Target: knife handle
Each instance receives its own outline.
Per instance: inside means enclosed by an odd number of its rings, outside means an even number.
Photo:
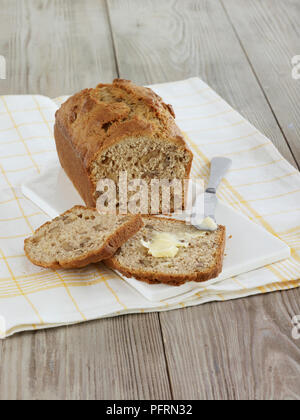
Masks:
[[[206,191],[209,192],[215,193],[221,181],[231,166],[232,164],[232,160],[227,158],[221,157],[216,157],[211,160],[210,177],[208,183],[208,185]]]

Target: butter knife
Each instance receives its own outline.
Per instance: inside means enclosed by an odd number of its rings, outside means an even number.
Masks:
[[[203,204],[203,197],[199,197],[199,199],[196,199],[191,217],[191,224],[195,227],[200,230],[215,230],[216,222],[215,213],[218,201],[216,194],[218,186],[227,172],[230,168],[232,164],[232,160],[227,158],[221,157],[216,157],[211,160],[210,175],[207,187],[204,193],[204,219],[209,218],[208,223],[199,223],[199,210],[200,200]]]

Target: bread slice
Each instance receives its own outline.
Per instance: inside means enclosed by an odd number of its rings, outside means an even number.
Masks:
[[[149,283],[164,283],[177,286],[189,281],[202,282],[216,277],[222,272],[222,267],[225,244],[225,234],[226,230],[224,226],[219,226],[215,232],[202,232],[182,221],[171,219],[148,216],[143,217],[144,226],[137,234],[132,237],[125,243],[121,247],[112,258],[106,260],[105,264],[111,268],[115,269],[127,277],[134,277],[139,280]],[[185,247],[179,247],[177,255],[173,257],[165,257],[161,258],[150,256],[148,250],[144,245],[153,239],[157,232],[171,233],[176,236],[184,243]]]
[[[33,236],[25,240],[25,252],[30,261],[36,265],[51,269],[62,268],[78,268],[86,266],[91,263],[95,263],[112,256],[121,245],[125,242],[141,228],[143,223],[140,215],[128,215],[124,216],[108,215],[99,214],[96,209],[91,209],[81,206],[76,206],[71,209],[60,216],[42,226],[35,232]]]

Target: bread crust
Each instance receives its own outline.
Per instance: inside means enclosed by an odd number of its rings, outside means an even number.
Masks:
[[[112,84],[100,84],[94,89],[86,89],[76,94],[67,100],[56,113],[54,133],[59,159],[62,166],[85,202],[87,206],[96,207],[96,201],[94,195],[97,188],[91,177],[91,165],[95,159],[111,146],[124,140],[129,137],[147,137],[154,140],[161,140],[172,143],[181,148],[191,157],[186,167],[185,178],[189,178],[192,163],[193,155],[189,149],[181,132],[174,120],[175,116],[172,106],[164,103],[161,98],[148,88],[136,86],[130,81],[122,79],[115,79]]]
[[[221,231],[219,245],[217,249],[216,265],[214,267],[203,272],[196,272],[187,276],[176,274],[172,275],[164,273],[147,273],[140,270],[133,270],[119,264],[115,256],[104,261],[107,266],[118,271],[126,277],[130,278],[133,277],[141,281],[151,284],[155,284],[162,283],[174,286],[179,286],[187,282],[193,281],[196,282],[203,282],[217,277],[222,271],[224,254],[226,242],[226,227],[220,224],[218,228]],[[185,222],[168,218],[161,218],[153,216],[143,216],[143,219],[150,218],[148,219],[155,218],[177,223],[179,222],[185,224]]]
[[[58,156],[62,167],[74,186],[77,190],[87,206],[87,207],[94,208],[96,207],[96,202],[94,196],[94,192],[95,188],[89,176],[89,174],[79,154],[73,146],[72,142],[67,138],[63,135],[63,131],[59,128],[58,124],[55,124],[54,129],[54,134]]]
[[[55,269],[64,268],[64,269],[81,268],[93,263],[97,263],[114,255],[118,248],[139,231],[144,224],[140,215],[133,215],[128,222],[121,226],[105,240],[104,244],[97,250],[92,251],[87,254],[72,261],[62,260],[62,261],[51,264],[44,263],[33,259],[27,249],[30,245],[31,237],[24,240],[24,250],[27,257],[33,264],[45,268]],[[87,207],[81,206],[75,206],[61,215],[62,216],[68,215],[75,209],[87,210]],[[39,232],[43,228],[51,224],[50,220],[36,230],[35,234]]]

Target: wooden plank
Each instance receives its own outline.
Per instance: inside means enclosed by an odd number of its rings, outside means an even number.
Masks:
[[[299,343],[291,338],[291,317],[299,312],[299,291],[289,291],[284,293],[251,297],[240,300],[209,304],[196,308],[191,308],[175,311],[171,314],[163,313],[161,317],[167,357],[169,365],[172,387],[175,398],[210,399],[223,400],[300,399],[300,358]]]
[[[108,319],[72,327],[17,335],[0,343],[0,399],[118,399],[154,399],[171,398],[158,314],[131,316]],[[102,81],[111,81],[117,74],[105,4],[104,0],[90,0],[86,2],[79,0],[25,0],[21,2],[17,0],[0,0],[0,54],[7,56],[8,70],[8,79],[0,80],[1,94],[26,93],[41,93],[51,97],[79,90],[88,86],[93,86]]]
[[[111,38],[104,0],[89,0],[88,2],[79,0],[26,0],[22,1],[14,0],[1,0],[0,53],[7,59],[7,79],[0,81],[1,94],[10,94],[37,93],[52,97],[72,93],[85,87],[93,87],[101,81],[110,81],[116,74],[116,69]]]
[[[261,90],[245,56],[218,0],[207,2],[203,0],[168,0],[164,1],[156,0],[108,0],[109,8],[118,63],[122,77],[131,79],[140,84],[146,84],[180,80],[188,77],[199,76],[213,88],[236,109],[267,136],[271,139],[286,159],[295,165],[294,160],[275,119]]]
[[[300,17],[300,2],[292,0],[244,0],[237,2],[233,0],[227,0],[223,3],[245,51],[269,102],[299,164],[300,164],[300,117],[298,107],[300,95],[300,80],[292,77],[293,66],[292,61],[293,56],[300,55],[300,47],[299,43],[300,31],[299,21]],[[300,74],[296,69],[295,74]]]
[[[174,398],[223,399],[300,398],[299,344],[291,339],[291,316],[300,313],[299,290],[289,292],[255,297],[229,302],[217,303],[160,314],[171,383]],[[270,138],[288,160],[295,165],[293,157],[264,95],[243,51],[220,2],[216,0],[206,1],[198,0],[174,1],[109,0],[108,2],[119,69],[121,76],[142,83],[155,83],[181,79],[191,76],[200,76],[256,126]]]
[[[24,333],[3,341],[0,345],[0,400],[31,399],[87,400],[104,399],[167,399],[171,398],[168,379],[166,372],[164,352],[156,313],[147,315],[131,315],[86,323],[74,326],[42,331],[35,333]]]

